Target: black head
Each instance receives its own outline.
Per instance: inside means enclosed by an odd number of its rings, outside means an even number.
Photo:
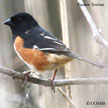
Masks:
[[[15,35],[19,35],[24,32],[31,29],[32,27],[37,26],[38,26],[38,24],[34,18],[29,14],[28,13],[20,12],[22,13],[17,13],[9,18],[10,19],[5,20],[3,23],[9,26],[10,26],[11,29],[13,34]]]

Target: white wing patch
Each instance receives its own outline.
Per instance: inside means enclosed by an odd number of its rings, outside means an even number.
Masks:
[[[56,50],[53,48],[39,48],[36,44],[35,46],[34,44],[33,49],[44,50]]]
[[[33,49],[38,49],[38,47],[39,46],[35,45],[34,44]]]
[[[26,30],[28,31],[25,31],[25,34],[29,34],[30,30]]]
[[[39,50],[56,50],[53,48],[42,48]]]
[[[62,43],[55,41],[52,42],[58,44],[60,45],[64,45]]]
[[[45,36],[43,37],[51,40],[57,40],[48,36]]]
[[[44,36],[45,36],[45,33],[42,33],[39,35]]]
[[[45,33],[41,33],[40,35],[47,39],[54,40],[58,40],[55,38],[53,38],[49,36],[45,35]]]

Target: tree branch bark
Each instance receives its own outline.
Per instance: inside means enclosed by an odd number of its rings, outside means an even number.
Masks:
[[[74,85],[88,85],[103,84],[108,84],[108,78],[73,78],[71,79],[65,79],[55,80],[54,82],[55,86],[59,86]],[[51,81],[46,79],[40,78],[28,77],[27,81],[32,83],[42,85],[48,87],[52,86],[51,85]],[[0,73],[13,77],[15,75],[20,73],[22,72],[18,72],[10,69],[5,68],[0,66]],[[20,74],[20,75],[16,77],[19,79],[24,80],[25,78],[26,77],[22,74]]]
[[[91,29],[93,33],[93,37],[97,42],[101,44],[105,47],[108,48],[108,43],[103,37],[100,33],[95,24],[91,16],[86,7],[87,6],[80,6],[81,9],[87,21],[90,26]],[[77,0],[77,1],[79,4],[83,4],[85,3],[81,0]]]
[[[79,108],[77,107],[76,106],[76,105],[70,97],[66,95],[66,94],[61,88],[57,88],[57,89],[67,101],[71,106],[71,107],[75,108]]]

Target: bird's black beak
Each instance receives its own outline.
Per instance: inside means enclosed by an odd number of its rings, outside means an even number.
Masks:
[[[1,24],[9,25],[10,26],[14,26],[11,19],[10,18],[6,20]]]

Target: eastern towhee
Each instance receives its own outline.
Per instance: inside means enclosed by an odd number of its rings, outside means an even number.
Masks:
[[[38,23],[30,14],[22,12],[23,13],[18,13],[12,16],[3,23],[7,25],[9,25],[12,31],[14,48],[17,54],[25,64],[30,67],[31,70],[35,72],[36,71],[40,72],[43,71],[52,70],[56,70],[54,75],[52,79],[54,81],[55,76],[58,68],[62,66],[66,63],[74,59],[74,58],[87,62],[91,64],[102,68],[104,65],[100,63],[94,62],[84,57],[74,53],[68,48],[66,46],[63,42],[50,33],[43,29]]]

